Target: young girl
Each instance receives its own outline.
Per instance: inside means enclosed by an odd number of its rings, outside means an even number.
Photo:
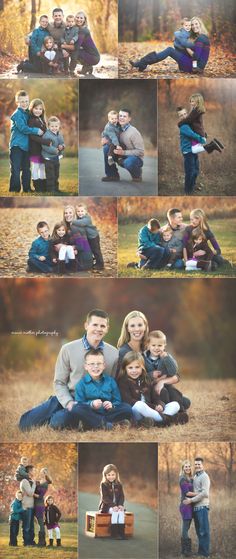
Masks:
[[[179,509],[182,517],[181,545],[183,555],[187,557],[191,557],[191,540],[188,534],[192,519],[193,515],[193,510],[191,504],[185,505],[183,503],[185,497],[191,497],[196,495],[193,491],[193,478],[192,474],[191,465],[188,460],[184,460],[181,469],[179,478],[179,482],[181,493],[181,501]]]
[[[42,547],[46,545],[45,535],[44,518],[45,508],[44,501],[44,497],[48,489],[48,485],[52,483],[52,479],[49,474],[47,468],[42,468],[40,471],[40,477],[39,481],[36,481],[36,487],[34,495],[34,514],[38,522],[39,527],[38,540],[38,547]]]
[[[104,263],[100,245],[100,237],[97,229],[95,225],[93,225],[91,217],[88,213],[87,208],[85,204],[80,203],[75,206],[75,210],[77,219],[73,220],[72,225],[80,227],[83,227],[88,239],[89,244],[94,257],[95,261],[93,268],[100,270],[104,269]]]
[[[45,167],[41,153],[41,145],[50,145],[50,140],[37,135],[31,135],[29,141],[29,151],[31,167],[31,174],[34,187],[36,192],[45,192],[46,188],[46,182]],[[29,106],[29,112],[30,114],[28,124],[31,127],[35,127],[41,129],[45,133],[47,129],[46,119],[45,108],[44,102],[40,99],[37,98],[32,100]]]
[[[206,111],[203,96],[199,93],[195,93],[191,95],[189,100],[191,108],[189,113],[186,118],[180,120],[179,126],[185,124],[190,125],[193,131],[205,138],[206,134],[204,127],[203,116]],[[216,150],[221,153],[224,148],[223,144],[215,138],[210,143],[203,145],[193,140],[192,143],[192,153],[197,154],[205,151],[209,154]]]
[[[193,229],[200,226],[201,231],[205,236],[206,240],[210,242],[213,248],[215,253],[212,259],[212,264],[211,269],[214,270],[218,267],[222,266],[230,263],[222,257],[220,247],[213,233],[210,229],[205,213],[202,209],[198,208],[191,211],[190,216],[190,225],[185,228],[183,239],[183,248],[184,258],[186,262],[188,254],[192,254],[197,257],[203,256],[202,250],[200,255],[199,251],[197,251],[193,254],[192,241],[191,237]]]
[[[57,506],[54,504],[54,500],[52,496],[48,495],[45,499],[45,523],[48,531],[49,541],[49,547],[53,546],[53,529],[54,531],[55,529],[57,546],[61,546],[61,541],[60,528],[58,524],[58,522],[61,517],[61,513]]]
[[[59,223],[55,224],[52,235],[50,239],[50,249],[52,261],[54,264],[58,264],[58,273],[63,275],[66,271],[66,264],[70,264],[70,270],[76,272],[76,265],[75,254],[73,246],[69,242],[69,238],[66,227],[63,221]]]
[[[124,501],[125,499],[122,485],[120,481],[118,469],[114,464],[108,464],[103,468],[102,479],[100,486],[100,497],[99,509],[101,513],[111,513],[111,537],[117,539],[125,539],[125,522]]]
[[[44,40],[40,55],[42,60],[42,65],[43,73],[52,74],[57,73],[61,73],[63,70],[63,55],[61,50],[56,47],[53,37],[47,36]]]
[[[166,404],[162,402],[154,389],[145,369],[144,357],[139,352],[131,351],[126,354],[122,362],[121,370],[118,376],[118,384],[123,402],[131,404],[134,417],[137,422],[141,421],[147,426],[153,426],[158,423],[170,424],[170,416],[176,415],[180,409],[180,405],[174,401]]]
[[[119,354],[118,371],[119,371],[124,357],[127,352],[133,351],[138,352],[142,352],[145,348],[149,331],[148,322],[146,316],[142,312],[134,310],[127,314],[123,322],[120,337],[118,340],[117,346],[119,350]]]
[[[192,247],[191,252],[185,249],[184,252],[184,256],[186,250],[187,254],[186,267],[185,266],[186,271],[193,271],[200,268],[205,271],[211,271],[212,267],[212,260],[214,256],[213,252],[209,246],[205,235],[202,231],[200,227],[197,227],[192,230],[191,237]],[[198,256],[195,255],[201,250],[202,255]]]

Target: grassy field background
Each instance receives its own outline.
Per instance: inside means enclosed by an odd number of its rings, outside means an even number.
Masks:
[[[4,381],[1,399],[1,413],[0,418],[2,429],[1,442],[27,442],[30,438],[30,442],[93,442],[100,441],[107,442],[111,441],[116,442],[120,441],[137,442],[155,442],[186,441],[208,441],[210,432],[212,441],[229,441],[234,439],[236,426],[236,412],[235,408],[236,394],[236,383],[234,379],[214,380],[181,380],[179,389],[191,399],[192,403],[189,413],[189,423],[184,425],[173,425],[168,428],[129,428],[116,425],[111,432],[101,430],[80,432],[74,431],[54,431],[47,426],[32,430],[28,433],[22,433],[17,426],[20,416],[27,410],[48,398],[51,393],[52,385],[51,378],[43,372],[37,371],[36,378],[35,370],[17,372],[17,381],[13,371],[4,373]]]
[[[235,277],[236,273],[236,248],[235,244],[236,232],[236,220],[231,218],[223,219],[211,219],[210,225],[221,248],[222,255],[233,264],[233,268],[228,267],[221,268],[214,272],[207,272],[199,271],[193,272],[162,270],[153,271],[149,270],[144,271],[126,267],[128,263],[134,261],[138,262],[138,258],[136,255],[137,247],[138,231],[146,223],[120,223],[118,231],[118,277],[130,277],[134,278],[147,277],[176,277],[180,278],[191,277]]]
[[[1,546],[0,555],[0,559],[36,559],[77,559],[78,555],[77,550],[77,523],[60,523],[61,533],[61,537],[62,547],[55,547],[55,538],[54,541],[54,546],[51,548],[44,548],[34,547],[24,548],[22,543],[21,530],[20,530],[18,538],[18,548],[9,547],[9,525],[6,523],[0,523],[0,542]]]
[[[71,157],[69,158],[63,158],[60,163],[60,176],[59,180],[61,193],[63,195],[70,196],[74,196],[78,195],[78,157]],[[23,196],[27,197],[32,196],[39,196],[43,193],[15,193],[9,192],[9,179],[10,175],[9,160],[6,158],[1,158],[0,161],[1,172],[0,173],[0,196]],[[46,196],[52,196],[53,194],[48,192],[44,192]]]

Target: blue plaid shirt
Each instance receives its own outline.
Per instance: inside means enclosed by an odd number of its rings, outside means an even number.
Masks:
[[[103,350],[104,348],[104,343],[101,339],[101,341],[97,347],[95,348],[94,348],[89,344],[86,334],[84,334],[83,338],[82,336],[82,341],[85,349],[88,351],[91,349],[99,349]]]

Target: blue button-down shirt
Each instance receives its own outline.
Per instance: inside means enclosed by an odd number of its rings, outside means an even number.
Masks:
[[[93,380],[89,373],[86,373],[82,379],[76,384],[75,389],[75,400],[79,403],[87,404],[91,406],[93,400],[100,399],[103,401],[110,401],[114,408],[121,403],[121,397],[119,389],[117,384],[115,380],[110,376],[106,374],[102,373],[102,374],[99,380]],[[96,412],[104,413],[104,408],[96,409]]]

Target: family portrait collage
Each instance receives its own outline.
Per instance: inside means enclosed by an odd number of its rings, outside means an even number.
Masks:
[[[235,0],[62,0],[0,0],[0,311],[1,374],[0,419],[0,559],[181,559],[188,558],[236,559],[235,533],[236,519],[236,321],[236,9]]]

